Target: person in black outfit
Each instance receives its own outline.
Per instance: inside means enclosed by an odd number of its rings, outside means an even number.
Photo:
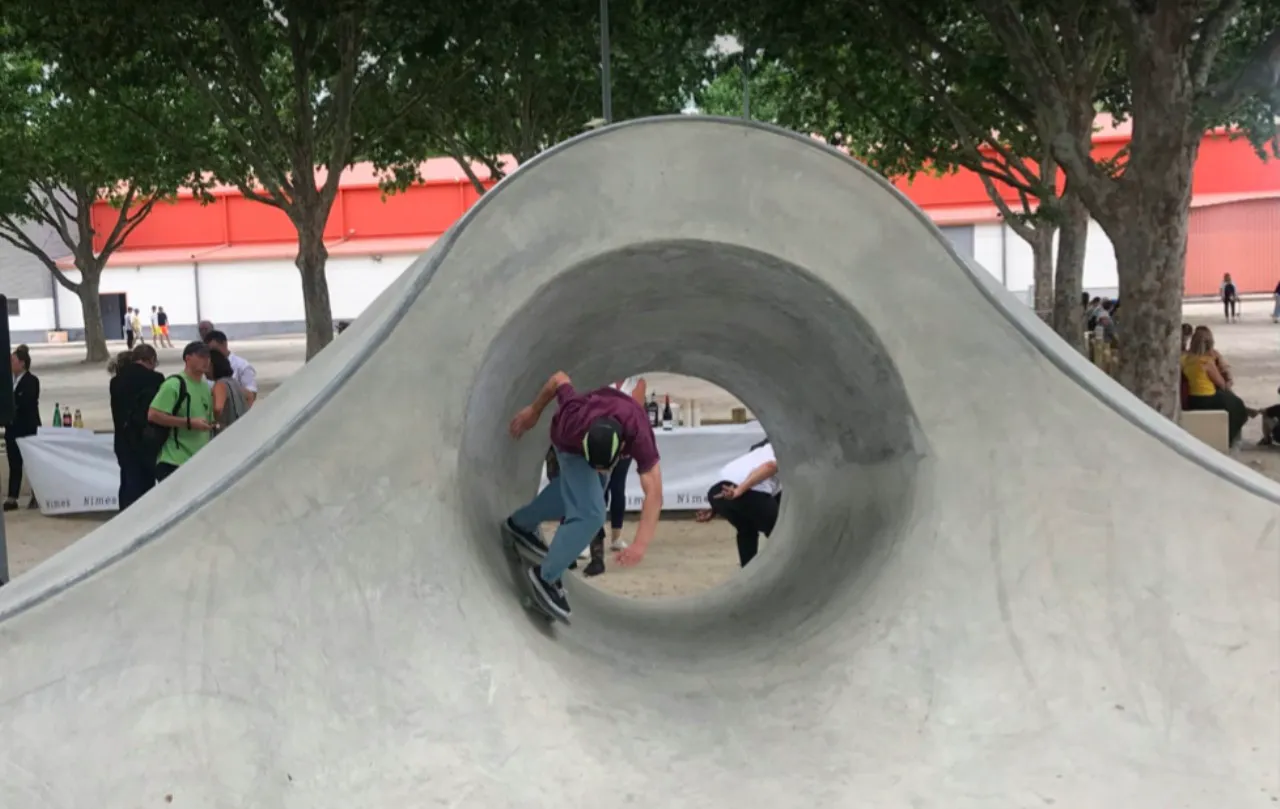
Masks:
[[[1224,317],[1228,322],[1237,321],[1239,316],[1238,311],[1239,296],[1237,288],[1230,274],[1226,272],[1220,285],[1220,292],[1223,304],[1224,313]]]
[[[17,509],[23,475],[23,461],[17,438],[36,435],[41,424],[39,408],[40,386],[38,377],[30,373],[31,359],[27,345],[19,345],[11,354],[10,362],[13,381],[14,411],[13,419],[5,430],[5,441],[9,470],[8,493],[3,507],[5,511]]]
[[[149,406],[164,380],[165,376],[155,370],[158,359],[154,347],[140,342],[135,349],[120,353],[107,369],[114,374],[109,384],[110,400],[114,429],[114,449],[120,469],[119,508],[121,512],[156,485],[156,453],[147,449],[144,434]]]

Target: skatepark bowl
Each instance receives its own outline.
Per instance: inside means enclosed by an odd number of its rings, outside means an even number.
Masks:
[[[123,809],[150,806],[382,809],[394,806],[505,807],[742,806],[1006,809],[1037,807],[1274,807],[1280,763],[1278,487],[1189,439],[1071,351],[981,269],[960,258],[937,230],[881,177],[811,140],[743,121],[682,117],[631,121],[582,136],[532,159],[488,194],[327,349],[136,506],[0,591],[0,736],[6,806]],[[776,542],[739,576],[699,595],[654,601],[617,598],[572,579],[573,626],[550,625],[524,610],[498,535],[501,518],[532,493],[550,419],[518,443],[504,433],[510,417],[561,367],[584,389],[639,370],[702,376],[737,395],[761,417],[788,481]]]

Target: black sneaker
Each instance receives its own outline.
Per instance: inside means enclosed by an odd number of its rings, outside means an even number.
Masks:
[[[605,564],[601,558],[592,558],[582,573],[586,577],[593,577],[605,573]]]
[[[568,621],[571,616],[571,612],[564,589],[561,582],[548,583],[542,579],[540,565],[529,568],[528,575],[538,595],[542,596],[539,600],[562,620]]]
[[[537,533],[524,530],[515,525],[509,517],[502,528],[516,543],[520,548],[540,559],[544,558],[548,552],[548,547]]]

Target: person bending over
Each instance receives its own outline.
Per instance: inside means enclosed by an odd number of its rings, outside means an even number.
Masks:
[[[571,611],[561,581],[571,562],[584,550],[605,522],[604,488],[615,465],[626,455],[635,461],[645,499],[633,544],[617,554],[616,561],[625,566],[640,563],[655,532],[662,505],[662,482],[656,440],[645,410],[634,398],[610,386],[578,394],[567,375],[559,371],[547,381],[532,404],[518,412],[509,425],[510,435],[517,440],[535,426],[553,398],[559,405],[551,423],[550,436],[560,474],[528,503],[508,517],[503,527],[518,542],[543,560],[529,571],[530,580],[556,612],[567,619]],[[548,548],[539,535],[540,523],[563,519]]]
[[[717,516],[724,518],[736,529],[740,564],[743,568],[757,555],[760,533],[770,536],[775,526],[779,511],[781,490],[777,475],[777,464],[772,444],[766,441],[725,465],[720,472],[719,480],[706,494],[710,508],[699,511],[695,516],[696,521],[707,522]]]

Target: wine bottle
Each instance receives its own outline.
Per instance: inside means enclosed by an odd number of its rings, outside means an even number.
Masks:
[[[674,425],[673,423],[674,419],[670,401],[669,393],[665,398],[664,406],[662,416],[662,428],[665,430],[672,430]]]
[[[56,427],[62,426],[62,420],[60,407],[59,403],[55,402],[51,426]]]
[[[656,393],[651,393],[649,402],[645,405],[651,427],[658,427],[660,423],[660,418],[659,407],[656,400]]]

